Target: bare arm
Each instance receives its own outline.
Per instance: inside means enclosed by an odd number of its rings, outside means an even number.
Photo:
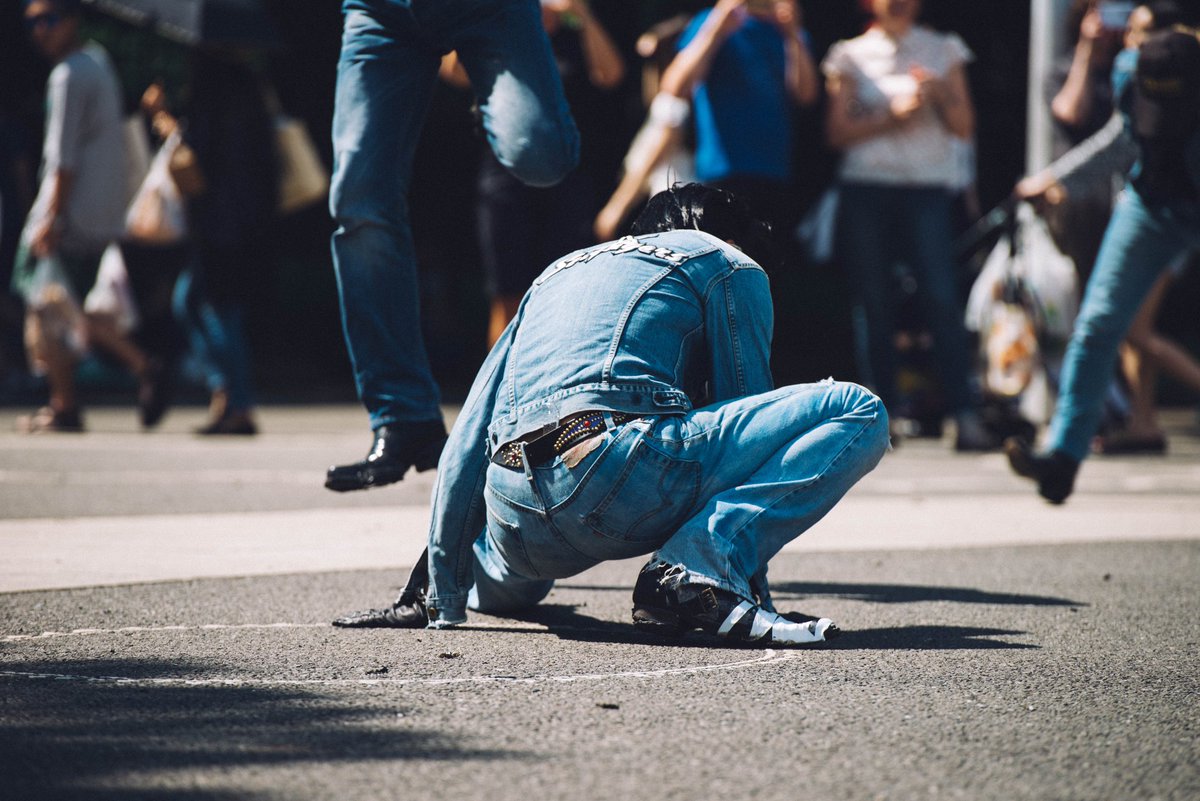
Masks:
[[[598,240],[605,241],[615,238],[621,223],[633,208],[646,195],[646,182],[649,176],[681,143],[683,136],[683,120],[667,120],[656,114],[653,106],[643,132],[639,133],[640,159],[635,163],[629,164],[616,190],[596,217],[593,228]],[[687,102],[680,99],[667,97],[667,102]],[[656,98],[655,105],[663,102]]]
[[[801,23],[801,14],[795,0],[780,0],[773,5],[773,21],[783,38],[785,49],[785,81],[788,92],[793,101],[801,106],[811,106],[818,98],[819,83],[816,68],[803,38]]]
[[[592,13],[585,0],[573,0],[571,10],[581,22],[579,32],[591,84],[602,89],[612,89],[622,82],[625,75],[625,63],[608,33]]]
[[[679,52],[666,70],[660,83],[660,90],[679,97],[689,97],[697,85],[704,81],[721,46],[731,34],[741,26],[745,13],[745,0],[719,0],[710,13],[691,42]]]
[[[964,67],[960,64],[951,68],[945,77],[941,79],[922,76],[918,76],[918,91],[923,101],[933,107],[942,123],[949,132],[960,138],[967,139],[974,135],[975,115],[966,79]]]
[[[46,214],[32,231],[29,244],[31,252],[40,259],[57,251],[66,222],[64,213],[73,185],[74,172],[59,168],[46,178],[50,183],[50,193]]]
[[[1085,14],[1080,27],[1080,36],[1076,46],[1066,80],[1051,102],[1051,111],[1056,120],[1069,127],[1075,127],[1084,123],[1090,116],[1094,99],[1093,84],[1093,65],[1099,53],[1098,40],[1104,30],[1098,9],[1094,8]]]

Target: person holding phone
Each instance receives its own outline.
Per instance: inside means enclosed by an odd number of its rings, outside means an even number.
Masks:
[[[794,108],[812,106],[819,96],[819,82],[797,0],[719,0],[712,8],[695,15],[679,39],[680,51],[663,74],[661,90],[677,97],[691,98],[696,142],[695,171],[698,181],[729,190],[748,203],[757,216],[770,222],[778,232],[788,228],[792,198]]]
[[[839,178],[840,201],[835,237],[835,258],[848,270],[855,297],[860,374],[890,408],[897,402],[894,314],[891,280],[895,263],[902,260],[914,271],[918,284],[917,296],[934,339],[934,353],[948,410],[957,423],[955,449],[965,451],[989,450],[1000,444],[983,426],[970,376],[970,353],[957,284],[953,240],[953,190],[960,183],[961,169],[956,157],[963,142],[973,136],[975,117],[964,66],[973,56],[959,36],[937,32],[916,22],[922,5],[918,0],[863,0],[863,8],[872,14],[872,26],[861,36],[834,44],[822,65],[829,97],[826,122],[827,141],[843,154]]]

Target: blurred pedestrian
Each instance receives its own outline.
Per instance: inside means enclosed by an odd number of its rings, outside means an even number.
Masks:
[[[819,78],[812,59],[800,9],[795,0],[719,0],[711,9],[697,13],[679,40],[680,51],[663,75],[661,92],[692,99],[696,143],[695,170],[698,181],[729,190],[750,205],[755,214],[772,225],[778,238],[787,230],[797,204],[793,191],[794,108],[814,105],[819,95]]]
[[[1037,450],[1026,440],[1010,439],[1005,447],[1014,472],[1037,482],[1039,493],[1051,503],[1062,503],[1071,494],[1080,464],[1086,456],[1099,419],[1102,395],[1109,382],[1118,347],[1148,293],[1164,271],[1189,250],[1200,248],[1200,36],[1195,29],[1179,28],[1152,33],[1138,51],[1129,51],[1129,58],[1118,59],[1114,75],[1115,96],[1123,118],[1138,145],[1138,159],[1110,220],[1067,350],[1057,405],[1044,449]]]
[[[828,89],[827,134],[830,144],[844,153],[839,176],[839,204],[834,255],[847,269],[855,296],[855,323],[860,373],[890,407],[897,402],[893,275],[897,263],[904,263],[915,273],[918,301],[933,339],[934,354],[948,409],[957,423],[955,449],[966,451],[991,449],[999,444],[983,425],[972,380],[971,359],[959,293],[954,252],[953,204],[956,187],[961,183],[961,142],[972,137],[976,120],[964,69],[972,55],[958,35],[936,32],[918,22],[921,0],[863,0],[873,22],[863,35],[834,44],[823,63]]]
[[[634,625],[667,637],[696,628],[734,642],[804,644],[829,640],[838,632],[831,619],[779,615],[771,603],[766,574],[768,562],[780,549],[823,517],[882,457],[888,442],[887,414],[879,400],[860,386],[830,380],[772,390],[769,356],[773,316],[768,280],[756,258],[771,250],[770,229],[728,192],[694,183],[662,192],[650,200],[625,238],[566,255],[546,268],[526,295],[516,318],[489,356],[455,425],[439,470],[428,549],[428,597],[406,592],[392,607],[352,614],[335,622],[340,626],[445,627],[465,623],[467,608],[496,615],[522,612],[546,597],[555,582],[605,561],[654,553],[639,575],[633,594]]]
[[[36,47],[55,64],[47,82],[47,112],[39,192],[27,219],[12,282],[27,303],[26,340],[33,369],[46,375],[50,405],[17,423],[23,431],[82,431],[83,425],[73,372],[89,345],[95,345],[117,357],[140,381],[138,402],[144,426],[156,425],[165,410],[162,367],[105,318],[89,319],[78,308],[95,281],[103,252],[123,231],[127,181],[119,83],[107,53],[96,43],[82,41],[79,0],[26,0],[24,20]]]
[[[183,143],[195,157],[195,173],[203,180],[185,193],[192,254],[176,288],[174,309],[204,370],[211,397],[208,421],[195,432],[202,435],[252,435],[257,433],[251,351],[246,332],[247,313],[265,289],[271,257],[267,232],[278,207],[279,168],[273,126],[259,78],[248,62],[249,52],[201,48],[193,56],[190,99],[181,129]],[[161,89],[151,86],[142,103],[153,116],[157,131],[167,137],[179,123],[167,111]]]
[[[399,481],[412,465],[423,471],[435,467],[446,438],[439,397],[421,332],[416,265],[408,207],[413,158],[442,55],[454,50],[471,79],[489,144],[500,163],[526,183],[545,187],[559,182],[578,162],[579,141],[537,5],[529,0],[412,0],[403,4],[380,0],[344,0],[344,33],[338,71],[333,130],[335,164],[330,203],[337,227],[332,243],[345,334],[359,396],[368,411],[375,440],[363,461],[329,468],[325,486],[335,491],[357,490]]]
[[[1156,386],[1160,367],[1184,385],[1200,394],[1200,364],[1183,348],[1157,331],[1155,321],[1168,288],[1187,264],[1182,259],[1158,278],[1141,306],[1120,349],[1121,372],[1128,395],[1128,414],[1104,422],[1094,444],[1100,453],[1164,453],[1167,440],[1157,421]],[[1121,187],[1139,152],[1137,143],[1120,115],[1115,116],[1100,130],[1044,170],[1019,182],[1014,190],[1017,197],[1032,201],[1040,211],[1055,220],[1060,209],[1082,198],[1104,195],[1106,207],[1096,220],[1088,220],[1087,227],[1102,221],[1101,236],[1107,223],[1109,198]],[[1119,59],[1130,60],[1150,32],[1170,27],[1180,20],[1179,4],[1165,0],[1136,6],[1129,16]],[[1089,275],[1093,265],[1087,264],[1080,274]]]

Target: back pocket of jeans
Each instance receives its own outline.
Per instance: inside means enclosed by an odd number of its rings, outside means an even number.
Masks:
[[[591,530],[610,539],[642,545],[656,545],[666,540],[683,521],[695,505],[699,490],[700,466],[698,462],[675,459],[651,446],[644,438],[636,444],[608,493],[598,505],[584,516],[584,521]]]

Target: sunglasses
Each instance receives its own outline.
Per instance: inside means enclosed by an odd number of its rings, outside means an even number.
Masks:
[[[60,22],[61,18],[59,14],[54,12],[47,12],[25,17],[24,22],[26,30],[31,32],[44,25],[49,28],[53,28]]]

